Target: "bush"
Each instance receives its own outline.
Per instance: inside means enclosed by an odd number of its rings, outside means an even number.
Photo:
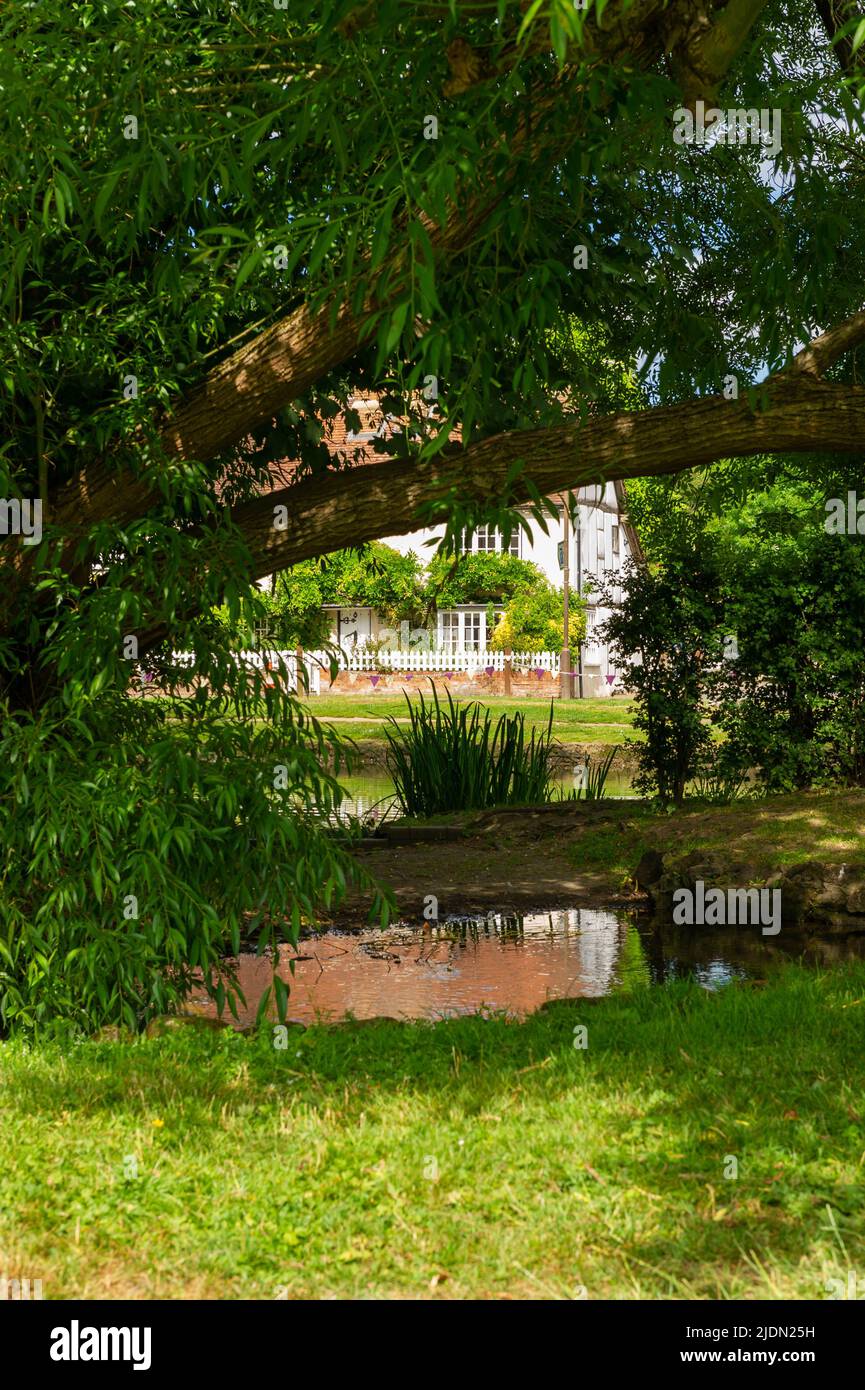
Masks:
[[[310,651],[327,645],[331,629],[331,615],[322,611],[324,605],[373,606],[387,623],[420,622],[425,610],[420,564],[414,553],[403,555],[382,543],[374,543],[359,550],[343,550],[318,560],[305,561],[277,575],[274,590],[259,590],[235,613],[225,607],[215,610],[215,617],[234,650],[261,644],[255,637],[255,625],[267,622],[267,645],[291,649],[299,645]]]
[[[602,627],[600,635],[609,642],[616,662],[628,670],[627,682],[635,695],[634,727],[645,734],[645,742],[632,742],[639,768],[633,784],[640,793],[656,798],[664,804],[682,802],[687,784],[711,754],[710,722],[705,705],[709,676],[723,652],[722,609],[713,565],[704,563],[696,552],[686,547],[675,560],[670,556],[664,566],[649,570],[629,559],[620,578],[624,600]],[[612,594],[602,589],[604,600],[612,606]]]
[[[821,526],[803,525],[797,529],[767,532],[760,546],[747,533],[744,540],[704,533],[690,542],[668,543],[663,561],[645,570],[629,564],[624,577],[624,602],[603,628],[620,663],[630,663],[628,682],[636,693],[635,726],[646,734],[646,743],[635,745],[640,771],[634,785],[664,801],[681,801],[687,783],[697,776],[719,796],[733,796],[753,772],[764,791],[780,792],[820,785],[861,785],[865,778],[865,554],[856,537],[827,535]],[[722,734],[719,744],[710,739],[712,725]]]
[[[711,688],[716,721],[724,736],[721,752],[725,769],[733,776],[754,767],[762,784],[770,791],[785,791],[817,785],[861,785],[865,779],[865,555],[858,537],[827,535],[820,526],[795,538],[795,544],[770,547],[747,555],[737,567],[735,587],[727,602],[728,624],[738,635],[738,659],[723,664]]]
[[[562,651],[564,630],[564,601],[562,593],[542,578],[538,584],[530,590],[519,590],[509,601],[501,620],[496,627],[490,644],[493,650],[501,651],[509,649],[516,652]],[[586,627],[585,602],[572,594],[569,605],[569,636],[570,650],[576,654],[585,637]]]
[[[451,608],[460,604],[479,603],[504,603],[519,592],[525,592],[544,585],[547,581],[536,565],[508,553],[481,552],[461,554],[457,560],[445,554],[437,554],[428,565],[427,599],[440,608]]]

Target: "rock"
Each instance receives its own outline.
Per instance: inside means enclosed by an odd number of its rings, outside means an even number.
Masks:
[[[732,860],[722,854],[693,851],[671,862],[662,863],[660,873],[650,850],[641,860],[634,875],[639,886],[645,889],[654,910],[665,917],[672,913],[673,894],[680,888],[694,890],[698,881],[702,881],[706,888],[764,888],[780,890],[782,923],[786,928],[801,929],[807,924],[847,932],[865,930],[865,871],[845,864],[824,864],[814,860],[799,864],[765,877],[754,863]]]
[[[91,1037],[91,1041],[97,1043],[127,1043],[133,1041],[135,1036],[131,1030],[114,1025],[109,1025],[101,1028]]]
[[[638,886],[643,889],[658,882],[662,875],[664,867],[663,855],[656,850],[651,849],[644,852],[634,872],[634,879]]]
[[[782,918],[785,923],[799,924],[809,918],[817,921],[827,919],[837,924],[847,923],[849,930],[863,929],[854,919],[865,916],[865,873],[845,864],[826,865],[816,861],[806,861],[785,871],[778,885],[781,891]]]

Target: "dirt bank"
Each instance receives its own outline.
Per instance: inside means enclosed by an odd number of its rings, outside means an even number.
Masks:
[[[675,874],[680,863],[689,874],[702,855],[729,873],[731,885],[786,883],[796,869],[799,919],[821,918],[820,885],[832,880],[832,908],[837,917],[840,891],[842,913],[859,914],[860,899],[856,896],[865,871],[865,791],[815,792],[719,806],[695,802],[667,816],[638,801],[575,802],[439,818],[437,838],[428,839],[429,827],[404,823],[356,851],[356,858],[393,890],[402,913],[421,916],[426,896],[436,896],[440,913],[496,908],[518,910],[569,905],[650,905],[645,889],[660,873]],[[803,878],[817,885],[812,902],[800,902]],[[357,897],[347,910],[356,913],[365,901]],[[848,928],[863,929],[865,916],[859,916]],[[639,865],[641,885],[635,880]]]

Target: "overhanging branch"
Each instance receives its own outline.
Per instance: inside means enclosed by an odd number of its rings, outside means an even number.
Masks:
[[[505,490],[509,473],[518,461],[524,468],[510,495],[515,503],[529,500],[534,488],[543,495],[599,482],[675,473],[723,459],[761,453],[802,452],[865,453],[865,388],[822,383],[806,372],[796,377],[779,377],[768,383],[762,409],[716,396],[673,406],[605,417],[549,429],[509,432],[408,465],[403,460],[359,468],[300,483],[251,501],[233,514],[255,557],[255,576],[261,577],[311,557],[389,535],[404,534],[420,528],[431,504],[438,504],[444,517],[450,497],[479,501],[498,499]],[[289,528],[281,531],[274,527],[275,507],[288,508]]]

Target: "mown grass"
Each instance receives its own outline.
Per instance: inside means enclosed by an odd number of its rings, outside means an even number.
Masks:
[[[865,966],[855,964],[824,975],[790,965],[763,989],[734,985],[713,994],[683,982],[597,1001],[554,1005],[522,1023],[472,1017],[433,1025],[386,1023],[290,1031],[286,1051],[274,1050],[271,1037],[182,1030],[160,1039],[134,1043],[0,1048],[0,1115],[5,1143],[0,1175],[0,1267],[11,1277],[42,1278],[45,1297],[575,1298],[584,1287],[589,1298],[822,1298],[826,1279],[864,1271]],[[588,1026],[588,1049],[573,1048],[576,1024]]]
[[[603,698],[553,702],[553,737],[562,743],[623,743],[626,737],[637,737],[632,728],[633,701],[625,697]],[[306,701],[308,711],[324,723],[332,722],[339,732],[359,741],[384,739],[384,725],[389,715],[408,722],[405,701],[402,695],[370,697],[325,694]],[[544,730],[549,719],[550,701],[489,697],[476,702],[492,712],[495,719],[502,713],[525,715],[527,732]],[[468,697],[454,697],[455,704],[459,706],[475,702]],[[418,687],[418,694],[429,695],[429,685]]]

